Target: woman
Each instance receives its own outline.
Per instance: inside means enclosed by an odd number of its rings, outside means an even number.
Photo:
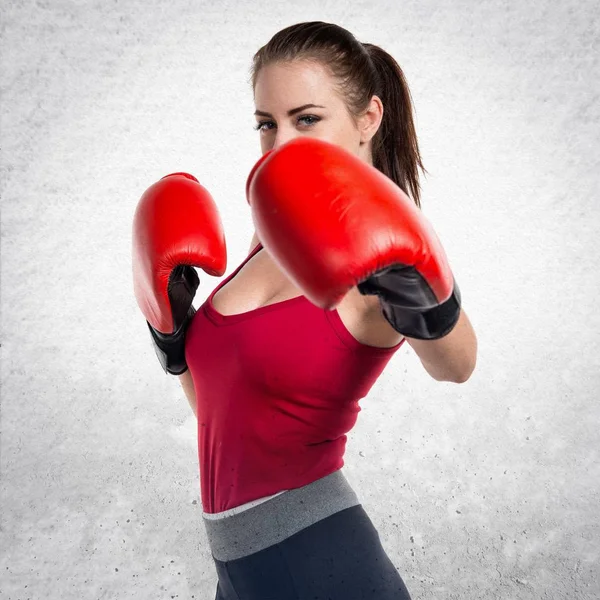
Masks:
[[[428,373],[438,381],[466,382],[475,367],[476,337],[455,291],[453,322],[436,336],[413,338],[395,328],[379,294],[354,285],[330,311],[313,304],[267,251],[255,233],[247,259],[217,287],[187,325],[181,383],[198,420],[203,516],[218,575],[217,600],[409,599],[408,591],[382,546],[377,532],[341,471],[347,433],[357,420],[358,406],[396,350],[406,341],[417,353]],[[422,167],[413,121],[410,94],[402,72],[392,57],[375,45],[359,43],[351,33],[335,25],[317,22],[294,25],[277,33],[254,57],[252,76],[258,130],[263,154],[290,147],[288,143],[304,137],[334,144],[385,174],[420,207],[418,169]]]

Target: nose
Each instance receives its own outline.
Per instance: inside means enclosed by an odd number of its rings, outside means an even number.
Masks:
[[[277,149],[286,143],[299,136],[299,132],[296,131],[290,128],[280,128],[277,132],[272,149],[275,150]]]

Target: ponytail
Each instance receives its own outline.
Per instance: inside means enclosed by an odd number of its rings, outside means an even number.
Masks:
[[[372,61],[378,81],[375,87],[384,107],[384,112],[381,125],[372,142],[372,154],[374,166],[395,182],[404,192],[411,196],[416,205],[420,207],[420,195],[419,168],[425,173],[419,149],[413,117],[413,105],[409,88],[401,68],[392,56],[376,45],[364,43],[363,46]]]

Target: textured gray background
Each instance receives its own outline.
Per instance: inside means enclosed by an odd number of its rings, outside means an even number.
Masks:
[[[141,1],[2,1],[1,241],[2,385],[0,596],[7,599],[213,598],[217,581],[201,523],[195,421],[176,379],[161,372],[132,292],[130,247],[133,210],[143,190],[167,172],[193,172],[212,193],[221,211],[229,245],[229,273],[245,256],[253,229],[243,190],[246,175],[260,153],[247,74],[252,53],[282,26],[313,19],[333,21],[391,52],[403,66],[416,103],[418,132],[429,177],[424,182],[423,208],[444,243],[480,342],[476,374],[464,385],[436,382],[428,376],[409,347],[398,352],[363,405],[363,411],[349,439],[345,471],[380,532],[385,547],[416,599],[590,599],[599,597],[600,513],[599,509],[600,385],[598,240],[599,160],[599,3],[589,0],[406,2],[269,2]],[[218,282],[204,275],[196,305]]]

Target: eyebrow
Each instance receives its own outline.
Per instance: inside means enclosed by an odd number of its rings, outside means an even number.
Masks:
[[[306,104],[299,107],[289,110],[287,113],[288,116],[291,116],[308,108],[326,108],[323,106],[312,104]],[[273,118],[272,114],[260,110],[256,110],[254,114],[257,116],[262,116],[266,117]]]

